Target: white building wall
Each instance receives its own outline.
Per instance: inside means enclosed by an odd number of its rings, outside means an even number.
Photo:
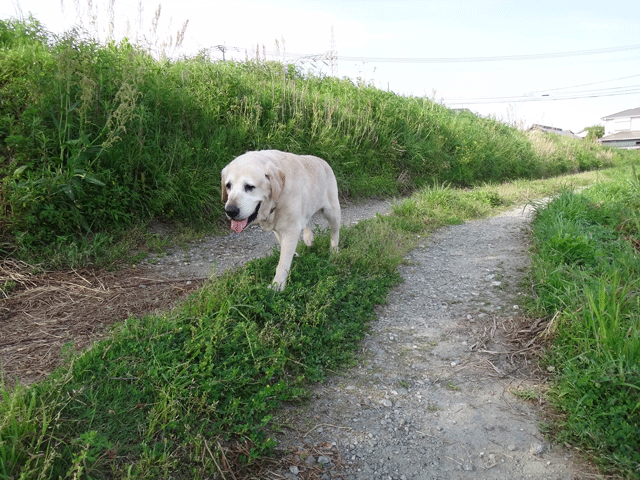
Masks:
[[[630,120],[627,116],[627,118],[618,118],[606,121],[605,126],[605,135],[615,134],[622,131],[626,131],[630,130]]]

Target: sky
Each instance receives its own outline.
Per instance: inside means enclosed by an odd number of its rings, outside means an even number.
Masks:
[[[188,21],[181,47],[163,49],[169,56],[207,54],[212,60],[257,58],[286,61],[313,73],[345,77],[402,95],[428,97],[451,108],[463,108],[524,128],[538,124],[580,132],[584,127],[603,124],[602,117],[640,106],[640,1],[601,1],[401,0],[143,0],[4,0],[0,5],[0,19],[32,15],[55,34],[79,25],[101,40],[127,38],[146,45],[168,43]],[[160,17],[153,35],[153,17],[160,5]],[[112,2],[113,29],[109,27],[108,5]]]

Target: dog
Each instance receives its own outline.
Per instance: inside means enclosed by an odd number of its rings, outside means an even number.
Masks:
[[[335,175],[328,163],[320,158],[308,155],[298,155],[275,150],[249,151],[235,158],[221,172],[221,195],[226,215],[231,221],[231,230],[239,234],[250,224],[257,220],[262,230],[274,232],[280,246],[280,257],[271,286],[278,291],[284,290],[301,231],[306,245],[311,246],[313,242],[313,233],[310,226],[310,218],[320,210],[328,222],[331,230],[330,248],[331,252],[337,251],[341,221],[341,212]]]

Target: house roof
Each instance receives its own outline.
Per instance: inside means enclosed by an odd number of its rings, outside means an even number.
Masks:
[[[553,133],[558,135],[567,136],[574,138],[580,138],[569,130],[564,130],[560,128],[556,127],[547,126],[538,124],[534,124],[528,129],[531,131],[540,131],[549,133]]]
[[[635,140],[640,140],[640,131],[624,131],[602,137],[600,140],[602,142],[620,141]]]
[[[602,120],[608,120],[617,118],[630,117],[636,117],[640,116],[640,108],[633,108],[603,117],[602,116]]]

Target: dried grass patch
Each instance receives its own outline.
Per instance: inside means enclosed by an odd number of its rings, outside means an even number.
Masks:
[[[109,271],[86,268],[75,270],[51,272],[38,271],[28,264],[9,259],[0,261],[0,283],[3,287],[0,308],[0,364],[6,385],[11,386],[17,381],[26,384],[43,379],[62,363],[64,346],[70,343],[76,352],[86,348],[94,341],[103,337],[114,324],[131,316],[141,316],[158,311],[169,310],[179,300],[196,290],[202,283],[204,279],[168,279],[151,276],[143,267]]]
[[[548,373],[541,369],[539,362],[543,354],[551,334],[550,330],[553,324],[553,319],[546,318],[533,318],[526,316],[518,316],[499,319],[494,319],[493,323],[484,327],[483,332],[477,334],[475,342],[469,348],[473,351],[482,355],[478,361],[479,365],[492,371],[491,375],[503,378],[508,377],[543,382],[548,378]]]

